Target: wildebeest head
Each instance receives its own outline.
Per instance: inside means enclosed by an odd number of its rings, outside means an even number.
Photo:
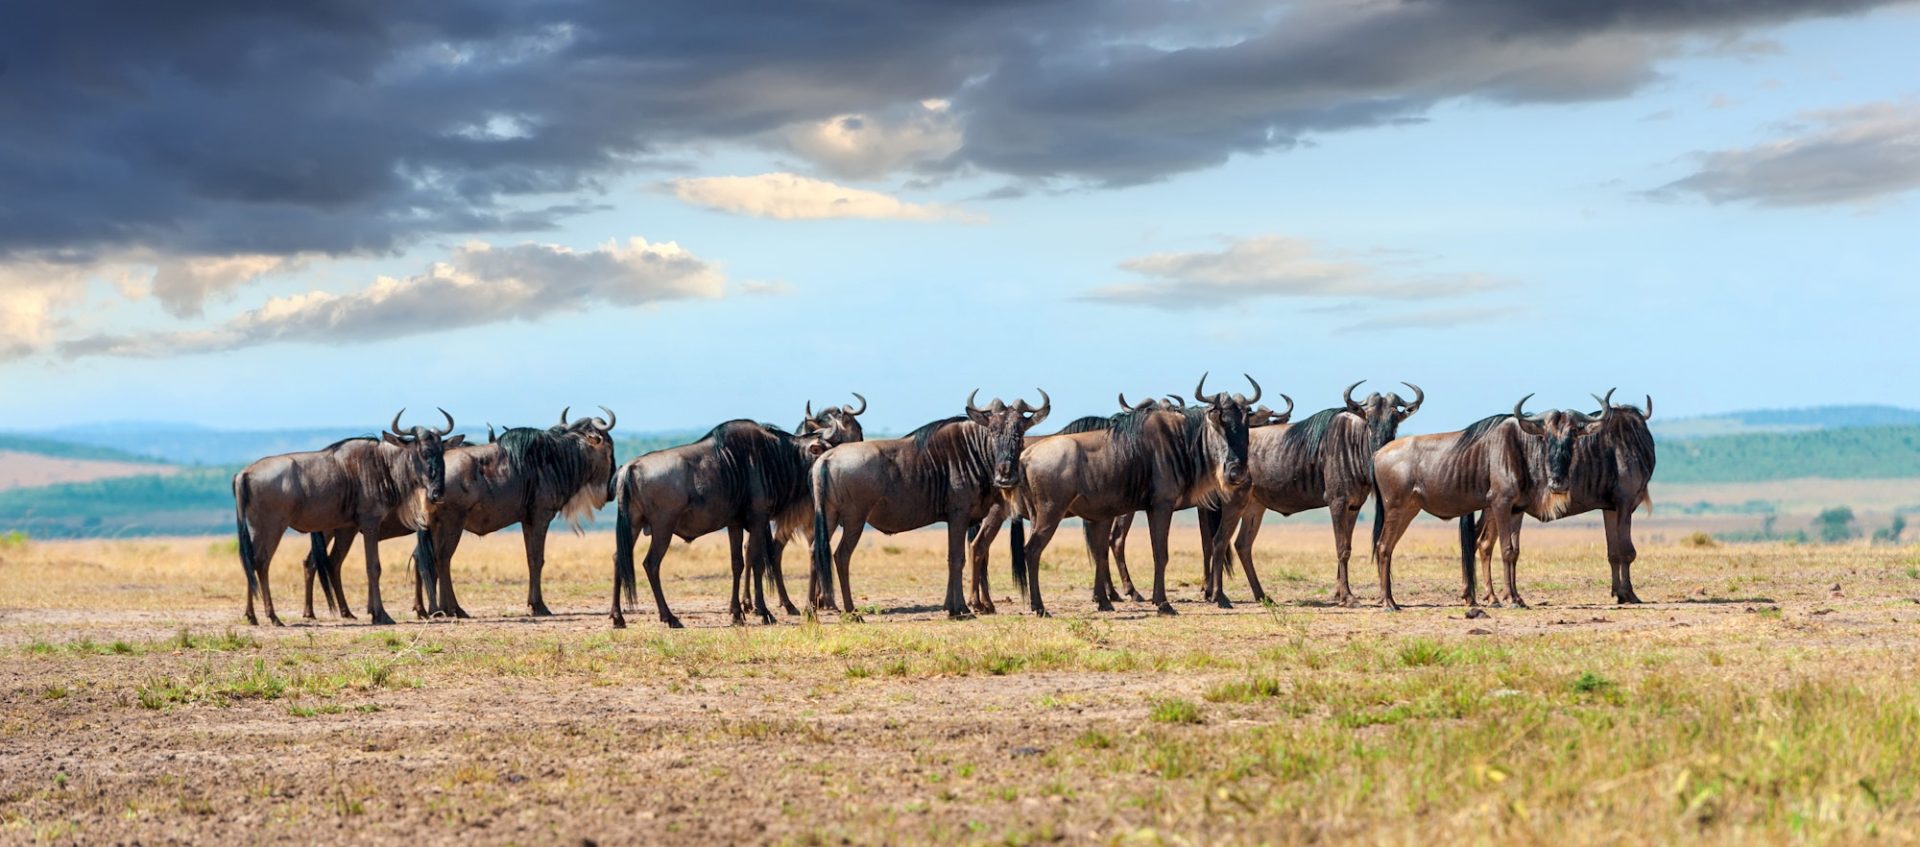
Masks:
[[[1257,406],[1250,412],[1248,422],[1249,428],[1255,428],[1288,423],[1294,408],[1293,402],[1289,396],[1282,394],[1281,398],[1287,402],[1287,408],[1283,411],[1276,411],[1263,405]]]
[[[428,503],[436,505],[443,501],[445,493],[445,450],[459,447],[466,440],[464,435],[449,437],[455,426],[454,419],[443,409],[439,410],[446,420],[446,427],[443,431],[420,426],[402,430],[401,423],[404,407],[395,417],[388,431],[382,434],[384,442],[404,449],[415,465],[415,471],[425,482]]]
[[[853,396],[861,403],[857,410],[851,404],[827,407],[817,414],[812,410],[810,400],[805,407],[805,416],[796,431],[803,434],[818,430],[822,431],[829,447],[844,443],[864,441],[863,429],[857,418],[867,410],[868,404],[863,396],[854,391]]]
[[[611,499],[611,481],[616,465],[616,458],[611,430],[617,425],[617,415],[605,406],[600,406],[607,418],[585,417],[569,422],[570,406],[562,410],[559,423],[550,429],[550,433],[567,438],[578,444],[588,459],[585,478],[589,480],[607,479],[608,485],[595,487],[591,493],[600,497],[599,502],[586,502],[582,506],[597,509]]]
[[[1424,392],[1415,384],[1402,382],[1416,394],[1414,400],[1410,404],[1396,393],[1381,394],[1377,392],[1371,393],[1362,401],[1355,402],[1351,392],[1365,381],[1352,383],[1343,393],[1346,411],[1362,419],[1365,423],[1369,433],[1369,451],[1376,451],[1397,437],[1398,424],[1418,411],[1424,400]]]
[[[1242,374],[1254,388],[1254,395],[1250,398],[1237,393],[1230,395],[1224,392],[1211,395],[1204,394],[1205,373],[1195,389],[1194,398],[1207,406],[1204,416],[1208,426],[1217,432],[1224,442],[1225,449],[1217,470],[1222,487],[1236,489],[1246,485],[1250,478],[1248,466],[1248,431],[1253,410],[1263,393],[1259,384],[1248,375]]]
[[[1019,459],[1025,445],[1024,436],[1029,429],[1045,420],[1051,409],[1051,399],[1043,389],[1036,389],[1042,398],[1042,406],[1033,409],[1023,398],[1010,406],[996,398],[984,409],[975,406],[978,388],[968,396],[966,408],[967,417],[974,423],[987,429],[991,450],[992,482],[998,489],[1007,490],[1019,485],[1021,477]]]
[[[1601,422],[1581,413],[1562,410],[1553,410],[1530,416],[1523,411],[1524,403],[1534,395],[1530,394],[1515,404],[1513,417],[1526,434],[1543,439],[1549,493],[1556,495],[1564,495],[1570,489],[1570,472],[1576,444],[1579,439],[1599,432]]]

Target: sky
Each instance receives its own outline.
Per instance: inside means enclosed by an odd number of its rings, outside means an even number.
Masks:
[[[397,409],[443,406],[466,424],[548,423],[562,407],[612,406],[626,431],[693,429],[740,416],[791,424],[803,405],[869,399],[868,430],[897,431],[959,412],[967,396],[1054,399],[1060,417],[1114,411],[1114,399],[1207,388],[1247,392],[1243,372],[1307,411],[1333,405],[1351,381],[1429,397],[1406,431],[1452,430],[1534,393],[1537,407],[1592,407],[1591,392],[1654,397],[1656,416],[1837,403],[1907,404],[1920,351],[1920,5],[1859,0],[1363,0],[861,4],[794,2],[105,3],[78,1],[13,8],[0,53],[0,430],[138,419],[245,429],[385,423]]]

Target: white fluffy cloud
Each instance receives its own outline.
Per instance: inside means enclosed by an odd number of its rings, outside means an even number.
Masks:
[[[834,176],[851,179],[874,179],[913,165],[943,160],[961,149],[964,137],[947,100],[926,100],[907,109],[887,113],[838,115],[827,120],[790,125],[777,133],[784,146]]]
[[[842,218],[975,221],[978,217],[954,208],[935,204],[914,204],[881,192],[847,187],[821,180],[783,172],[746,176],[690,178],[671,181],[666,187],[683,202],[736,214],[785,220],[838,219]]]
[[[1714,203],[1747,203],[1763,206],[1799,206],[1867,203],[1920,187],[1920,100],[1885,102],[1807,113],[1798,134],[1742,149],[1718,150],[1702,154],[1697,172],[1650,192],[1659,198],[1691,193]]]
[[[404,278],[382,277],[366,289],[341,295],[322,291],[274,299],[215,328],[195,331],[90,336],[60,343],[59,349],[66,356],[107,355],[154,357],[235,349],[277,342],[334,343],[376,341],[605,307],[632,307],[683,299],[716,298],[725,294],[725,278],[719,269],[671,242],[651,243],[637,237],[584,252],[557,245],[531,244],[500,247],[471,241],[422,273]]]
[[[1433,274],[1397,275],[1383,268],[1354,259],[1327,255],[1306,239],[1269,235],[1231,241],[1220,251],[1158,253],[1123,261],[1121,268],[1147,278],[1143,281],[1105,286],[1086,293],[1083,299],[1177,310],[1226,306],[1255,297],[1336,297],[1393,300],[1422,300],[1470,294],[1504,287],[1507,282],[1484,274]]]
[[[207,298],[229,292],[269,274],[289,270],[302,261],[297,257],[245,254],[229,256],[173,258],[158,262],[151,281],[151,292],[169,312],[177,317],[196,317],[201,315]]]

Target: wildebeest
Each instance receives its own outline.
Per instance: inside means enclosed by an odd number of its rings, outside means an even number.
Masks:
[[[1267,509],[1287,516],[1314,509],[1328,508],[1335,538],[1338,580],[1333,602],[1354,605],[1348,571],[1355,521],[1373,492],[1373,453],[1395,438],[1399,424],[1419,410],[1425,394],[1418,386],[1404,382],[1416,395],[1410,404],[1396,393],[1371,393],[1361,402],[1351,397],[1357,381],[1343,391],[1343,406],[1322,410],[1298,422],[1252,429],[1249,446],[1250,486],[1229,508],[1225,518],[1238,529],[1233,546],[1256,602],[1266,600],[1251,555]],[[1207,578],[1210,590],[1224,590],[1224,568],[1209,558]]]
[[[797,435],[750,420],[735,420],[718,425],[699,441],[638,456],[622,467],[615,477],[616,541],[611,617],[614,628],[625,627],[620,597],[624,589],[631,604],[637,600],[633,553],[637,531],[651,536],[644,564],[661,621],[676,629],[683,625],[667,606],[660,580],[660,566],[674,535],[689,541],[723,528],[729,532],[734,582],[729,605],[734,624],[745,622],[740,586],[744,571],[751,570],[753,604],[764,624],[775,621],[765,604],[762,576],[773,535],[790,536],[808,517],[807,471],[816,457],[827,450],[832,432],[824,429]]]
[[[603,505],[615,462],[611,434],[618,417],[603,407],[609,417],[568,421],[570,409],[562,411],[559,424],[548,429],[514,428],[495,435],[490,425],[487,445],[468,445],[446,452],[446,488],[442,502],[433,511],[430,533],[416,549],[415,557],[425,556],[432,563],[433,581],[416,585],[416,614],[425,617],[442,612],[463,618],[469,615],[458,603],[451,577],[451,560],[462,539],[462,530],[483,536],[518,523],[521,528],[529,570],[528,609],[533,616],[551,615],[541,590],[546,537],[554,519],[564,514],[577,532],[581,521]],[[340,568],[355,540],[352,532],[338,531],[331,534],[332,552],[325,552],[326,534],[315,534],[314,548],[321,561],[309,563],[309,603],[313,572],[320,571],[324,591],[329,573],[337,590]],[[410,531],[397,516],[389,516],[379,532],[382,539],[398,537]]]
[[[1492,530],[1501,539],[1508,592],[1514,604],[1524,606],[1515,585],[1522,513],[1551,519],[1559,516],[1571,505],[1571,468],[1578,442],[1598,432],[1599,422],[1558,409],[1529,417],[1522,408],[1530,395],[1516,404],[1512,413],[1487,417],[1462,431],[1398,438],[1373,455],[1376,494],[1375,557],[1385,609],[1398,610],[1391,591],[1392,553],[1399,538],[1421,510],[1447,520],[1484,510]],[[1477,605],[1471,548],[1477,541],[1471,521],[1461,522],[1463,580],[1468,604]]]
[[[930,422],[904,438],[844,444],[828,453],[811,471],[814,519],[813,558],[816,588],[810,592],[810,605],[832,609],[832,570],[837,567],[846,612],[855,613],[849,578],[851,557],[867,525],[890,535],[945,521],[948,531],[948,584],[943,606],[951,618],[972,617],[961,588],[969,535],[994,504],[1021,482],[1020,460],[1027,430],[1050,415],[1051,399],[1041,390],[1042,405],[1036,409],[1021,399],[1009,405],[996,398],[985,408],[976,407],[977,389],[968,399],[964,415]],[[830,546],[836,529],[841,533],[837,548]]]
[[[1153,603],[1162,614],[1175,613],[1164,592],[1168,534],[1173,511],[1201,505],[1222,505],[1228,493],[1247,484],[1248,417],[1262,390],[1249,376],[1255,395],[1204,394],[1204,374],[1193,396],[1206,405],[1175,411],[1158,408],[1125,414],[1106,430],[1049,437],[1030,445],[1021,456],[1025,480],[1019,485],[1017,511],[1035,524],[1020,559],[1036,565],[1060,522],[1071,515],[1089,523],[1089,541],[1110,537],[1112,520],[1136,511],[1147,511],[1155,565]],[[1094,598],[1098,609],[1112,610],[1105,545],[1090,542],[1095,568]],[[1034,613],[1045,615],[1037,571],[1028,574],[1027,595]],[[1218,547],[1225,540],[1223,534],[1208,542]]]
[[[842,443],[864,441],[863,429],[857,418],[868,409],[867,399],[855,391],[851,393],[861,404],[857,410],[850,405],[829,406],[817,414],[811,409],[811,401],[806,404],[804,417],[795,431],[801,433],[821,430],[830,433],[829,448]],[[771,543],[768,560],[768,576],[783,609],[789,616],[801,613],[791,601],[784,582],[783,559],[787,539],[776,535]],[[752,600],[743,593],[739,600],[744,606]]]
[[[427,529],[430,509],[443,501],[445,489],[444,450],[462,445],[465,436],[452,436],[454,421],[443,409],[447,429],[399,428],[404,409],[380,438],[350,438],[319,451],[288,454],[259,460],[237,474],[233,481],[239,554],[248,582],[247,620],[255,624],[254,595],[259,594],[268,619],[280,625],[273,606],[268,575],[273,556],[287,529],[310,533],[344,530],[360,533],[367,540],[368,616],[373,624],[393,624],[380,598],[378,535],[382,521],[397,513],[399,521],[412,531]]]
[[[1632,511],[1651,502],[1647,488],[1655,466],[1655,443],[1646,422],[1651,417],[1652,399],[1647,395],[1645,410],[1626,404],[1612,405],[1613,388],[1604,397],[1594,395],[1601,408],[1591,416],[1574,413],[1577,424],[1593,429],[1592,437],[1581,438],[1575,445],[1569,470],[1569,495],[1557,516],[1561,518],[1601,509],[1611,575],[1611,596],[1619,603],[1642,603],[1632,587],[1631,566],[1638,555],[1631,536]],[[1490,521],[1474,533],[1474,515],[1464,515],[1462,533],[1463,545],[1469,535],[1475,535],[1487,589],[1487,601],[1498,604],[1500,598],[1493,583],[1491,552],[1495,538]],[[1551,520],[1554,516],[1535,514],[1536,519]],[[1463,550],[1463,555],[1472,555],[1472,550]]]

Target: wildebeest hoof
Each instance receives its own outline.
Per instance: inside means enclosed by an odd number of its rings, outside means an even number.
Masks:
[[[949,610],[948,615],[949,619],[959,621],[972,620],[977,617],[970,609],[964,609]]]
[[[613,616],[611,620],[612,629],[625,629],[627,626],[624,617],[620,616]]]
[[[1511,603],[1514,608],[1521,609],[1529,608],[1529,605],[1525,601],[1518,597],[1513,597]]]
[[[370,613],[369,625],[385,625],[389,626],[396,625],[396,621],[389,615],[382,610],[377,610]]]
[[[459,619],[470,619],[471,615],[463,608],[456,606],[452,609],[452,616]]]
[[[339,614],[339,618],[346,620],[357,620],[356,616],[351,611],[343,609]]]
[[[540,617],[552,616],[553,614],[545,604],[543,603],[530,606],[530,615]]]
[[[1617,599],[1620,604],[1644,604],[1644,601],[1635,594],[1629,593],[1622,597]]]
[[[843,622],[860,623],[864,622],[864,615],[858,611],[853,609],[849,609],[841,615]]]
[[[1401,611],[1401,607],[1395,602],[1389,599],[1387,600],[1382,600],[1381,607],[1384,611],[1395,612]]]
[[[1145,602],[1146,598],[1137,591],[1130,591],[1126,598],[1133,602]]]
[[[1178,613],[1170,603],[1162,602],[1156,606],[1156,610],[1157,614],[1165,616],[1176,616]]]
[[[1105,599],[1101,599],[1096,601],[1096,610],[1103,612],[1111,612],[1115,611],[1114,605]]]
[[[1044,608],[1037,608],[1033,610],[1034,616],[1041,618],[1048,618],[1052,617],[1051,613]]]
[[[1475,606],[1470,608],[1464,615],[1464,619],[1483,619],[1491,616],[1482,608]]]
[[[782,609],[787,616],[799,616],[801,611],[790,602],[783,602]]]
[[[275,615],[270,615],[269,617],[272,624],[277,627],[283,627],[284,623]]]
[[[685,627],[676,616],[670,615],[662,617],[662,622],[666,624],[670,629],[680,629]]]
[[[1215,596],[1215,606],[1222,609],[1232,609],[1233,605],[1229,598],[1223,593]]]
[[[762,625],[773,625],[777,623],[776,617],[769,612],[762,610],[759,615],[759,620]]]

